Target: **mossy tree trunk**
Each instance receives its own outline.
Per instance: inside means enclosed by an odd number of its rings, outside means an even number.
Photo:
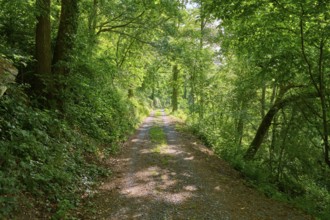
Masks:
[[[55,85],[52,91],[53,96],[54,96],[53,100],[55,107],[59,109],[60,111],[64,111],[63,107],[64,105],[63,94],[66,86],[65,85],[66,77],[70,70],[70,60],[75,42],[75,37],[77,32],[79,11],[78,10],[78,0],[61,0],[61,11],[60,22],[57,35],[52,64],[53,64],[53,73],[55,82],[54,83]]]
[[[78,22],[78,0],[62,0],[61,3],[62,7],[61,11],[60,22],[54,52],[53,61],[54,69],[54,73],[57,74],[63,75],[68,73],[70,69],[67,64],[69,60],[75,41],[75,36],[77,32]]]

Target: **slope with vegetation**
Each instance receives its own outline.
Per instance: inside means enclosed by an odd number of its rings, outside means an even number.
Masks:
[[[110,173],[102,167],[103,159],[115,151],[152,107],[167,107],[177,115],[187,118],[187,124],[220,156],[229,161],[268,196],[293,203],[314,215],[326,219],[330,217],[330,198],[329,119],[330,115],[329,70],[330,52],[329,48],[330,4],[326,1],[258,0],[232,0],[224,1],[198,0],[92,0],[45,0],[13,1],[0,0],[0,179],[0,218],[12,218],[21,209],[20,215],[66,218],[72,209],[79,204],[82,195],[88,192],[97,179]]]

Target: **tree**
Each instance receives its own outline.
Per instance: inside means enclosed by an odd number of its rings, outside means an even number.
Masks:
[[[178,85],[179,87],[178,81],[179,73],[180,71],[177,64],[174,64],[172,70],[172,76],[173,74],[172,81],[172,112],[174,112],[178,110]]]
[[[36,72],[37,76],[36,78],[37,80],[34,90],[40,94],[44,87],[42,79],[48,79],[51,73],[51,62],[52,58],[51,43],[51,31],[50,14],[50,10],[51,0],[37,0],[36,5],[38,16],[37,15],[36,34],[36,55],[37,65]]]
[[[262,121],[259,126],[256,133],[254,138],[244,156],[245,159],[249,160],[253,159],[255,155],[259,149],[267,132],[268,131],[275,116],[280,110],[286,106],[286,105],[295,103],[296,105],[300,100],[300,102],[310,97],[315,98],[318,96],[314,94],[301,94],[283,99],[277,100],[272,107],[268,110],[267,114],[263,117]]]
[[[271,85],[271,80],[275,80],[279,88],[290,87],[295,88],[291,90],[294,94],[303,93],[307,90],[315,90],[320,98],[319,107],[321,112],[319,124],[323,127],[321,134],[323,140],[324,150],[324,161],[329,164],[329,158],[328,129],[325,125],[328,117],[327,111],[328,107],[326,95],[324,72],[326,59],[324,47],[326,43],[327,30],[323,24],[327,22],[327,12],[323,11],[329,6],[321,2],[314,4],[310,2],[303,3],[299,3],[288,1],[284,4],[277,1],[273,2],[262,2],[251,0],[247,0],[242,4],[238,1],[229,1],[216,5],[207,2],[206,6],[207,10],[214,12],[213,14],[222,19],[222,26],[224,29],[224,40],[222,44],[223,50],[234,50],[239,57],[244,57],[250,59],[250,64],[257,66],[260,70],[256,76],[263,81],[263,86],[260,86],[261,96],[263,100],[268,88],[264,88],[265,84]],[[261,104],[262,112],[265,112],[265,99]],[[276,104],[269,109],[268,113],[274,112],[275,114],[279,111],[273,111]],[[266,115],[259,126],[261,126],[265,121]],[[268,124],[272,123],[274,117],[270,117],[272,118]],[[257,134],[260,134],[261,130],[257,130]],[[246,155],[251,152],[250,147]],[[254,145],[255,138],[250,146]],[[268,133],[265,128],[264,134]]]
[[[78,0],[61,0],[61,11],[60,22],[55,45],[53,59],[54,73],[62,75],[68,73],[70,69],[68,64],[70,57],[75,41],[75,36],[77,32],[78,24],[78,17],[79,13],[78,8]]]

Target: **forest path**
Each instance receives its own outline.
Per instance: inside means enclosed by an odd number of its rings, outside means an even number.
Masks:
[[[109,166],[115,173],[102,184],[93,198],[88,198],[89,207],[82,214],[81,219],[153,219],[157,220],[168,219],[297,219],[312,219],[312,218],[289,206],[272,200],[253,189],[248,187],[238,173],[225,162],[215,156],[209,149],[204,146],[193,136],[184,132],[179,132],[175,130],[176,119],[163,114],[153,114],[145,120],[134,136],[129,140],[118,156],[109,159]],[[149,140],[149,131],[152,126],[161,126],[166,135],[167,145],[157,146]]]

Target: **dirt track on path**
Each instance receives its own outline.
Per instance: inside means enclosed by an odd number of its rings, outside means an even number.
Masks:
[[[245,181],[240,176],[238,172],[233,169],[225,162],[215,156],[209,149],[205,147],[192,135],[175,131],[175,125],[176,121],[163,113],[162,117],[152,115],[146,119],[135,135],[129,140],[118,156],[109,159],[109,164],[114,174],[101,185],[94,197],[87,199],[91,207],[87,208],[81,218],[86,219],[190,219],[311,219],[312,218],[289,206],[269,199],[255,190],[245,185]],[[167,145],[160,148],[149,140],[149,129],[155,125],[162,126],[166,135]]]

